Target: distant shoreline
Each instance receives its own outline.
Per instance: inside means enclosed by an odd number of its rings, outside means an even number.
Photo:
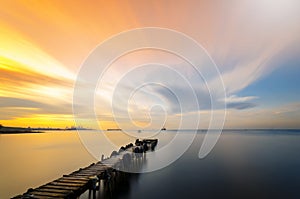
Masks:
[[[32,133],[30,134],[42,133],[46,133],[50,131],[55,131],[70,132],[79,130],[82,131],[90,130],[94,130],[96,129],[78,128],[79,129],[73,128],[64,129],[58,128],[33,128],[5,127],[1,127],[0,130],[0,135],[3,134],[27,134]],[[285,128],[279,129],[269,129],[265,128],[267,129],[225,129],[221,130],[225,133],[226,132],[234,132],[241,131],[245,132],[250,131],[271,131],[275,132],[279,131],[294,132],[300,132],[300,129],[288,129],[290,128],[283,129]],[[119,131],[123,131],[120,129],[106,129],[108,130],[101,130],[103,131],[110,132]],[[197,129],[196,131],[201,132],[206,132],[208,129]],[[190,129],[181,129],[183,130],[179,130],[180,131],[195,131],[196,130]],[[169,129],[171,130],[166,130],[170,132],[178,131],[175,129]],[[210,129],[212,131],[217,130],[215,129]]]
[[[66,131],[83,130],[91,130],[93,129],[79,128],[74,128],[76,127],[62,129],[60,128],[31,128],[13,127],[7,127],[1,126],[0,129],[0,134],[17,134],[34,133],[45,133],[47,131]]]
[[[0,131],[0,134],[22,134],[37,133],[45,133],[41,131]]]
[[[4,131],[0,129],[0,135],[3,134],[27,134],[31,133],[35,134],[40,133],[47,133],[47,131],[57,131],[68,132],[77,131],[77,129],[58,129],[60,130],[56,129],[49,129],[40,131],[36,130],[11,130],[5,131],[4,129]],[[82,131],[83,130],[91,130],[89,129],[78,129],[78,130]]]

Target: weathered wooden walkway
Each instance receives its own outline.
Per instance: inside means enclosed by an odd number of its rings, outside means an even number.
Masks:
[[[157,144],[158,140],[156,139],[147,139],[142,141],[136,140],[135,145],[129,144],[120,148],[119,152],[112,152],[111,157],[90,165],[84,168],[82,168],[67,175],[64,175],[60,178],[33,189],[32,188],[28,189],[26,193],[13,197],[15,199],[33,199],[56,198],[62,198],[69,199],[78,198],[87,191],[89,191],[89,197],[96,198],[96,191],[103,192],[101,196],[111,195],[111,192],[115,190],[120,182],[129,177],[130,173],[123,171],[138,171],[138,169],[142,168],[143,160],[145,157],[145,152],[149,150],[153,150]]]

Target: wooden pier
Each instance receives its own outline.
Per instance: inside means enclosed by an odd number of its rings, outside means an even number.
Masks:
[[[157,139],[145,139],[144,141],[136,140],[135,145],[131,143],[123,147],[121,147],[119,151],[113,151],[110,157],[97,162],[66,175],[64,175],[60,178],[36,188],[29,188],[26,193],[13,197],[13,199],[33,199],[56,198],[60,198],[69,199],[78,198],[85,192],[89,191],[89,198],[96,198],[97,195],[103,198],[110,198],[120,183],[130,177],[130,171],[137,171],[142,168],[145,157],[145,153],[149,150],[154,150],[158,141]]]

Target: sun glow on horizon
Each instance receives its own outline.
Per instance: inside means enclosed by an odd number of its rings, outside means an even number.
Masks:
[[[171,29],[186,34],[197,41],[207,50],[218,66],[225,85],[228,96],[225,100],[229,109],[226,124],[228,128],[235,127],[300,127],[297,123],[297,119],[300,113],[297,102],[300,98],[294,94],[288,95],[285,91],[290,89],[292,83],[282,84],[282,100],[278,98],[266,99],[261,95],[265,93],[273,94],[271,89],[259,93],[260,88],[248,90],[253,85],[269,75],[278,68],[277,63],[285,59],[280,53],[285,50],[287,54],[297,54],[295,50],[289,48],[291,44],[299,44],[300,39],[299,35],[300,3],[296,0],[275,0],[233,1],[228,4],[223,3],[192,1],[184,2],[178,1],[171,4],[166,2],[116,1],[96,1],[91,4],[81,1],[72,1],[48,0],[31,2],[21,1],[4,1],[0,9],[0,106],[1,110],[0,123],[5,126],[40,127],[58,127],[75,126],[72,109],[74,84],[81,65],[95,47],[108,38],[118,33],[136,28],[149,27],[159,27]],[[110,70],[108,75],[102,85],[102,90],[95,90],[95,99],[101,99],[99,103],[95,103],[95,113],[101,125],[95,127],[89,125],[89,118],[83,118],[83,126],[93,128],[119,128],[110,109],[114,90],[123,73],[128,72],[129,66],[136,66],[158,57],[157,62],[162,62],[171,67],[187,69],[185,65],[175,59],[145,52],[141,53],[136,52],[136,56],[130,55],[122,59],[114,70]],[[151,93],[168,95],[157,88],[144,93],[136,106],[124,107],[125,103],[120,101],[118,105],[134,115],[134,121],[139,128],[146,128],[149,123],[144,113],[150,113],[148,105],[152,98]],[[173,101],[166,99],[164,105],[174,111],[167,128],[178,127],[178,117],[183,116],[192,120],[195,114],[201,112],[204,116],[202,125],[206,126],[209,122],[207,106],[209,99],[203,98],[201,102],[205,107],[200,110],[191,110],[187,113],[177,113],[172,105]],[[140,75],[133,75],[132,78],[145,79],[150,76],[160,76],[170,81],[177,90],[183,93],[187,88],[182,86],[182,82],[178,81],[171,76],[154,70],[153,73],[144,73]],[[111,50],[127,45],[135,41],[127,41],[115,46],[111,46]],[[280,81],[291,82],[288,76],[282,76]],[[291,62],[286,62],[279,67],[288,67]],[[199,86],[199,93],[202,97],[201,83],[197,82]],[[191,78],[194,72],[185,71]],[[126,84],[119,92],[126,92]],[[161,120],[156,114],[152,119]],[[122,120],[123,115],[118,115]],[[296,60],[297,56],[292,57]]]

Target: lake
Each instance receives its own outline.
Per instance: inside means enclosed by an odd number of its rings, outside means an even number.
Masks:
[[[157,171],[141,174],[132,179],[128,187],[119,194],[118,198],[126,198],[131,199],[146,198],[299,198],[300,192],[300,131],[282,130],[225,130],[214,148],[204,159],[198,159],[198,153],[205,134],[199,130],[193,143],[181,157],[168,166]],[[31,187],[36,187],[54,179],[97,161],[85,148],[76,132],[50,132],[38,134],[24,134],[0,135],[0,198],[8,198],[24,192]],[[119,132],[109,132],[105,133],[116,146],[120,146],[136,140]],[[159,140],[157,151],[161,149],[174,138],[176,131],[165,131],[156,136]],[[85,132],[88,140],[93,140],[99,148],[99,154],[110,155],[112,149],[101,147],[102,143],[95,139],[98,135],[93,132]],[[182,137],[189,136],[190,131],[179,132]],[[151,166],[151,157],[145,167]]]

